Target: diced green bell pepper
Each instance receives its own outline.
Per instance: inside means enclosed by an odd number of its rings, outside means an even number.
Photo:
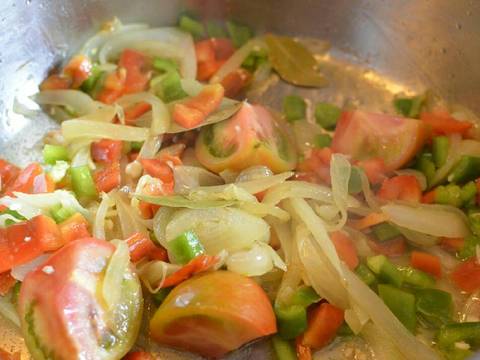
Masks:
[[[179,264],[185,264],[197,256],[205,253],[205,250],[198,237],[195,232],[191,231],[187,231],[167,243],[167,247],[169,255],[169,257]]]
[[[93,90],[97,82],[100,78],[102,74],[104,71],[101,70],[97,64],[93,64],[90,75],[82,84],[80,88],[83,92],[90,94]]]
[[[362,181],[361,174],[363,171],[362,169],[356,166],[352,166],[351,169],[351,174],[349,179],[348,190],[349,194],[357,194],[361,192],[362,190]]]
[[[415,165],[415,168],[424,174],[427,180],[427,184],[430,185],[435,174],[436,170],[435,165],[433,161],[432,155],[429,153],[422,153],[418,158]]]
[[[461,207],[463,203],[461,193],[461,188],[457,185],[453,184],[449,184],[445,186],[439,186],[435,188],[435,203],[440,204],[450,205],[456,207]]]
[[[293,339],[304,332],[307,327],[307,315],[306,308],[300,305],[284,306],[280,305],[276,305],[274,308],[277,320],[278,330],[278,334],[284,339]]]
[[[423,288],[431,287],[435,285],[435,279],[428,274],[420,270],[410,267],[397,267],[403,275],[404,284],[407,284],[414,287]]]
[[[464,154],[448,176],[448,181],[452,183],[464,183],[469,181],[474,180],[480,176],[480,157],[477,157],[465,155]]]
[[[376,281],[376,277],[374,273],[365,265],[361,263],[360,263],[355,270],[355,272],[361,279],[363,281],[369,286],[375,285]]]
[[[166,288],[162,288],[157,292],[153,294],[152,295],[153,303],[154,301],[155,305],[160,306],[161,304],[165,299],[171,291],[174,288],[172,287],[168,287]]]
[[[407,98],[398,98],[394,99],[394,106],[397,111],[401,114],[406,117],[413,118],[418,118],[422,107],[425,101],[425,95],[418,96]]]
[[[182,15],[179,19],[179,26],[183,31],[188,32],[195,38],[197,39],[201,38],[205,36],[205,30],[203,24],[197,20],[187,15]]]
[[[134,151],[140,151],[140,150],[142,147],[144,143],[145,142],[140,142],[134,141],[130,143],[131,150]]]
[[[401,235],[400,231],[394,226],[388,223],[385,222],[371,227],[372,231],[375,236],[377,240],[381,242],[390,240],[397,237]]]
[[[233,21],[227,21],[226,24],[228,33],[235,47],[238,48],[245,44],[249,40],[253,37],[253,31],[247,26],[239,24]]]
[[[381,284],[378,287],[379,296],[404,326],[412,332],[415,331],[417,319],[416,314],[415,296],[412,294],[389,285]]]
[[[355,334],[346,322],[343,322],[339,329],[338,329],[336,334],[339,336],[351,336]]]
[[[329,134],[317,134],[314,139],[314,146],[317,148],[323,148],[331,146],[332,138]],[[353,175],[353,170],[352,173]],[[351,175],[351,177],[350,180],[352,177]]]
[[[475,255],[476,255],[476,249],[477,245],[480,245],[480,238],[474,235],[470,235],[465,237],[463,247],[457,253],[457,257],[461,260],[465,260]]]
[[[296,352],[293,346],[290,342],[290,341],[282,339],[282,338],[277,335],[276,335],[272,337],[272,343],[275,354],[277,360],[297,360],[297,357]]]
[[[166,73],[179,70],[178,65],[174,60],[161,58],[156,57],[153,61],[153,68],[158,71],[162,73]]]
[[[302,97],[295,95],[287,95],[283,100],[283,111],[287,120],[291,122],[302,119],[305,119],[306,105],[305,101]]]
[[[341,109],[334,105],[329,103],[323,102],[316,104],[315,111],[315,116],[317,123],[325,129],[330,130],[336,129],[335,128],[338,120],[341,114]]]
[[[290,297],[289,305],[299,305],[305,307],[305,308],[319,301],[320,297],[311,286],[303,286],[301,287],[295,291],[291,298]]]
[[[75,212],[74,210],[64,207],[60,204],[58,204],[50,209],[50,213],[51,217],[55,220],[56,223],[60,223],[66,220],[72,216]]]
[[[452,297],[450,293],[436,289],[421,289],[416,291],[416,307],[417,313],[421,314],[422,317],[434,326],[439,327],[450,322],[452,317],[453,305]]]
[[[470,229],[475,236],[480,236],[480,210],[478,209],[472,209],[468,211],[468,221]]]
[[[461,191],[461,198],[464,206],[468,204],[473,200],[473,202],[475,202],[475,198],[477,194],[477,187],[475,183],[476,182],[471,181],[462,186]]]
[[[457,342],[465,342],[475,347],[480,345],[480,322],[464,322],[462,323],[453,323],[445,325],[441,327],[437,334],[437,342],[439,347],[444,348],[448,348],[453,345]]]
[[[437,136],[432,139],[432,150],[433,160],[434,162],[436,167],[439,168],[444,165],[446,161],[449,149],[449,141],[448,137],[444,136]]]
[[[93,198],[97,196],[97,189],[89,168],[85,165],[81,166],[75,167],[70,168],[70,173],[72,186],[73,190],[78,197],[82,199],[88,199]]]
[[[57,145],[46,144],[43,149],[43,154],[44,162],[47,164],[53,165],[58,161],[68,161],[69,157],[67,148],[63,146]]]
[[[367,258],[367,265],[378,277],[381,280],[399,287],[403,284],[403,275],[401,271],[397,269],[398,268],[383,255],[378,255],[371,257]]]
[[[223,38],[227,37],[227,34],[223,26],[220,22],[214,21],[208,21],[206,25],[206,28],[208,37],[213,38]]]
[[[180,75],[175,71],[169,71],[161,81],[161,94],[156,94],[160,97],[167,103],[173,101],[182,99],[188,96],[186,92],[182,88]]]

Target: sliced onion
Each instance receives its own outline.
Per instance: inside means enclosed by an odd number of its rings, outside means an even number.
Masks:
[[[153,228],[156,240],[164,247],[168,246],[167,245],[167,240],[165,231],[167,226],[176,210],[172,208],[166,207],[161,207],[156,213],[153,220]]]
[[[54,105],[67,106],[73,108],[75,112],[81,115],[92,113],[99,109],[102,105],[94,100],[88,95],[78,90],[46,90],[34,95],[33,100],[39,104],[44,105]]]
[[[255,38],[250,40],[235,52],[220,68],[210,79],[210,83],[218,83],[222,81],[225,76],[234,71],[238,69],[244,61],[252,51],[261,49],[266,48],[264,41],[258,38]]]
[[[114,200],[106,193],[101,194],[102,199],[96,212],[95,219],[93,226],[93,235],[98,239],[106,240],[105,231],[105,224],[107,213],[111,207],[115,204]]]
[[[150,293],[157,293],[161,288],[166,277],[172,274],[180,269],[181,266],[161,261],[152,261],[140,265],[137,270],[140,278]]]
[[[227,270],[246,276],[260,276],[271,271],[274,267],[270,252],[265,248],[258,245],[254,244],[250,249],[233,253],[226,259]]]
[[[439,239],[437,237],[422,233],[408,229],[400,227],[398,227],[398,229],[407,240],[408,241],[413,244],[420,247],[429,247],[434,245],[438,243]]]
[[[150,135],[145,141],[140,150],[139,154],[139,158],[154,158],[160,149],[161,148],[162,140],[162,136],[152,136]]]
[[[13,267],[11,270],[11,276],[17,280],[19,281],[23,281],[27,274],[33,271],[43,264],[51,255],[52,254],[45,254],[39,256],[27,263]]]
[[[103,138],[126,141],[145,141],[149,136],[149,129],[115,124],[86,120],[67,120],[62,123],[62,133],[66,141],[71,141],[80,138],[87,138],[98,139]]]
[[[265,166],[260,165],[258,166],[253,166],[243,170],[239,173],[235,180],[236,183],[260,179],[274,175],[273,173],[269,168]]]
[[[125,276],[129,269],[130,261],[129,248],[126,242],[118,240],[114,242],[116,248],[109,260],[107,266],[103,280],[102,293],[108,309],[113,309],[121,302],[122,289],[122,285]]]
[[[219,185],[223,184],[223,180],[217,175],[201,167],[187,166],[181,165],[179,166],[175,166],[173,170],[174,171],[175,187],[175,193],[186,193],[192,189],[196,188],[200,186],[210,186]]]
[[[375,324],[370,322],[364,326],[361,335],[367,342],[375,353],[375,359],[382,360],[407,360],[398,349],[394,342],[384,335],[381,329]]]
[[[399,226],[415,231],[433,236],[454,238],[467,236],[470,232],[467,225],[465,215],[457,209],[450,206],[428,205],[411,206],[401,204],[391,203],[381,207],[381,209],[389,218],[391,222]]]
[[[122,232],[123,238],[125,239],[135,233],[142,233],[148,236],[148,230],[144,223],[143,223],[135,209],[131,206],[129,204],[126,198],[122,193],[118,192],[112,192],[111,196],[115,202],[115,204]]]
[[[135,104],[141,102],[146,102],[150,104],[152,108],[152,119],[150,129],[150,135],[154,136],[165,133],[169,127],[171,122],[170,118],[170,114],[165,104],[159,98],[152,94],[147,92],[140,93],[126,95],[122,97],[116,102],[124,108],[130,105]]]
[[[20,320],[16,308],[13,304],[10,296],[0,296],[0,315],[5,318],[12,322],[12,323],[18,327],[20,327]]]
[[[344,155],[338,154],[333,154],[331,159],[330,172],[332,188],[333,202],[337,208],[340,214],[340,219],[332,230],[339,230],[344,226],[347,220],[347,212],[349,192],[348,191],[351,168],[350,162],[346,159]]]

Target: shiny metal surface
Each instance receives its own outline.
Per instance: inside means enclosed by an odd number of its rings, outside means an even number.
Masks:
[[[117,16],[124,22],[140,21],[155,25],[174,24],[179,11],[191,9],[207,18],[233,18],[260,30],[329,40],[333,46],[330,55],[321,57],[320,61],[331,82],[328,88],[318,90],[296,89],[281,83],[266,93],[263,100],[275,107],[284,94],[295,92],[310,98],[334,101],[339,104],[389,111],[391,97],[398,92],[412,93],[432,88],[447,100],[465,105],[480,114],[480,1],[470,0],[294,0],[192,0],[186,1],[159,0],[1,0],[0,8],[0,156],[22,164],[37,156],[43,133],[56,125],[42,113],[30,119],[13,112],[15,101],[26,103],[48,71],[70,54],[105,21]],[[12,326],[0,318],[0,347],[21,348],[21,340],[12,335]],[[266,346],[259,343],[231,357],[255,359],[269,358]],[[165,352],[161,359],[179,359],[177,352]],[[28,358],[24,349],[22,358]]]

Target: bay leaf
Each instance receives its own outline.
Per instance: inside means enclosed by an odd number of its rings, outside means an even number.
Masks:
[[[269,52],[269,58],[273,67],[283,80],[298,86],[315,87],[322,87],[327,85],[327,80],[324,75],[317,71],[317,63],[312,53],[303,45],[293,38],[285,36],[279,36],[268,34],[265,39]]]

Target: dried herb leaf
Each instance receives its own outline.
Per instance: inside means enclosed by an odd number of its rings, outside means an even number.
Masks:
[[[281,36],[269,35],[264,36],[269,50],[269,58],[273,67],[284,80],[295,85],[313,87],[321,87],[327,85],[327,80],[324,75],[316,71],[317,63],[311,52],[300,43],[291,37]]]

